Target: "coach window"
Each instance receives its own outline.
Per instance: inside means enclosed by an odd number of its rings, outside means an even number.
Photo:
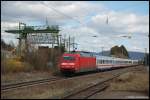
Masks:
[[[100,60],[101,65],[102,64],[102,60]]]
[[[102,60],[100,60],[100,64],[102,64]]]
[[[98,64],[100,64],[100,60],[98,60]]]

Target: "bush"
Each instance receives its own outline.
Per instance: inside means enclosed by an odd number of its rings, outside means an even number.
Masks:
[[[44,70],[44,71],[47,70],[45,71],[49,70],[55,73],[56,72],[58,71],[57,64],[58,66],[59,57],[60,57],[62,53],[58,47],[53,48],[43,47],[39,47],[39,49],[37,50],[33,50],[29,52],[26,52],[25,57],[24,55],[24,60],[29,63],[33,66],[35,70],[41,70],[39,71]]]
[[[33,69],[33,68],[29,63],[20,61],[20,58],[10,58],[12,59],[7,59],[4,61],[2,61],[1,66],[2,64],[2,68],[1,68],[3,73],[16,72],[21,72],[32,71]]]
[[[47,60],[45,56],[41,54],[40,54],[37,52],[31,52],[33,53],[28,53],[25,57],[25,61],[29,62],[34,68],[36,70],[45,70],[46,68],[46,71],[48,67],[46,66],[46,62]]]

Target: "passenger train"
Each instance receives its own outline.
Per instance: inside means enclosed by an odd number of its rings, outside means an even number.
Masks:
[[[121,58],[111,57],[105,56],[95,55],[92,53],[88,52],[78,51],[79,52],[65,53],[64,53],[60,59],[59,64],[59,68],[62,73],[69,73],[67,72],[76,73],[90,71],[98,70],[113,69],[118,68],[127,67],[131,66],[136,65],[138,64],[138,60],[125,59]]]

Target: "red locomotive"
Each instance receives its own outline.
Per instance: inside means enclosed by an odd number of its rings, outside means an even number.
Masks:
[[[89,71],[100,70],[108,69],[112,69],[117,68],[130,66],[139,64],[138,63],[138,60],[125,59],[121,58],[112,57],[96,55],[93,55],[93,53],[87,52],[73,52],[71,53],[64,53],[60,60],[59,66],[60,70],[62,73],[66,73],[70,72],[73,73]]]
[[[91,54],[87,52],[78,52],[74,53],[67,53],[63,54],[63,56],[61,58],[59,68],[60,66],[60,71],[64,73],[69,72],[76,73],[74,72],[79,72],[90,71],[96,69],[96,58]]]

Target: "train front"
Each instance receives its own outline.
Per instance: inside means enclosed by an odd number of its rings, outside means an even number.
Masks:
[[[78,55],[76,54],[71,54],[67,53],[69,54],[63,54],[63,55],[60,60],[59,67],[61,72],[65,74],[68,73],[75,73],[78,69]]]

